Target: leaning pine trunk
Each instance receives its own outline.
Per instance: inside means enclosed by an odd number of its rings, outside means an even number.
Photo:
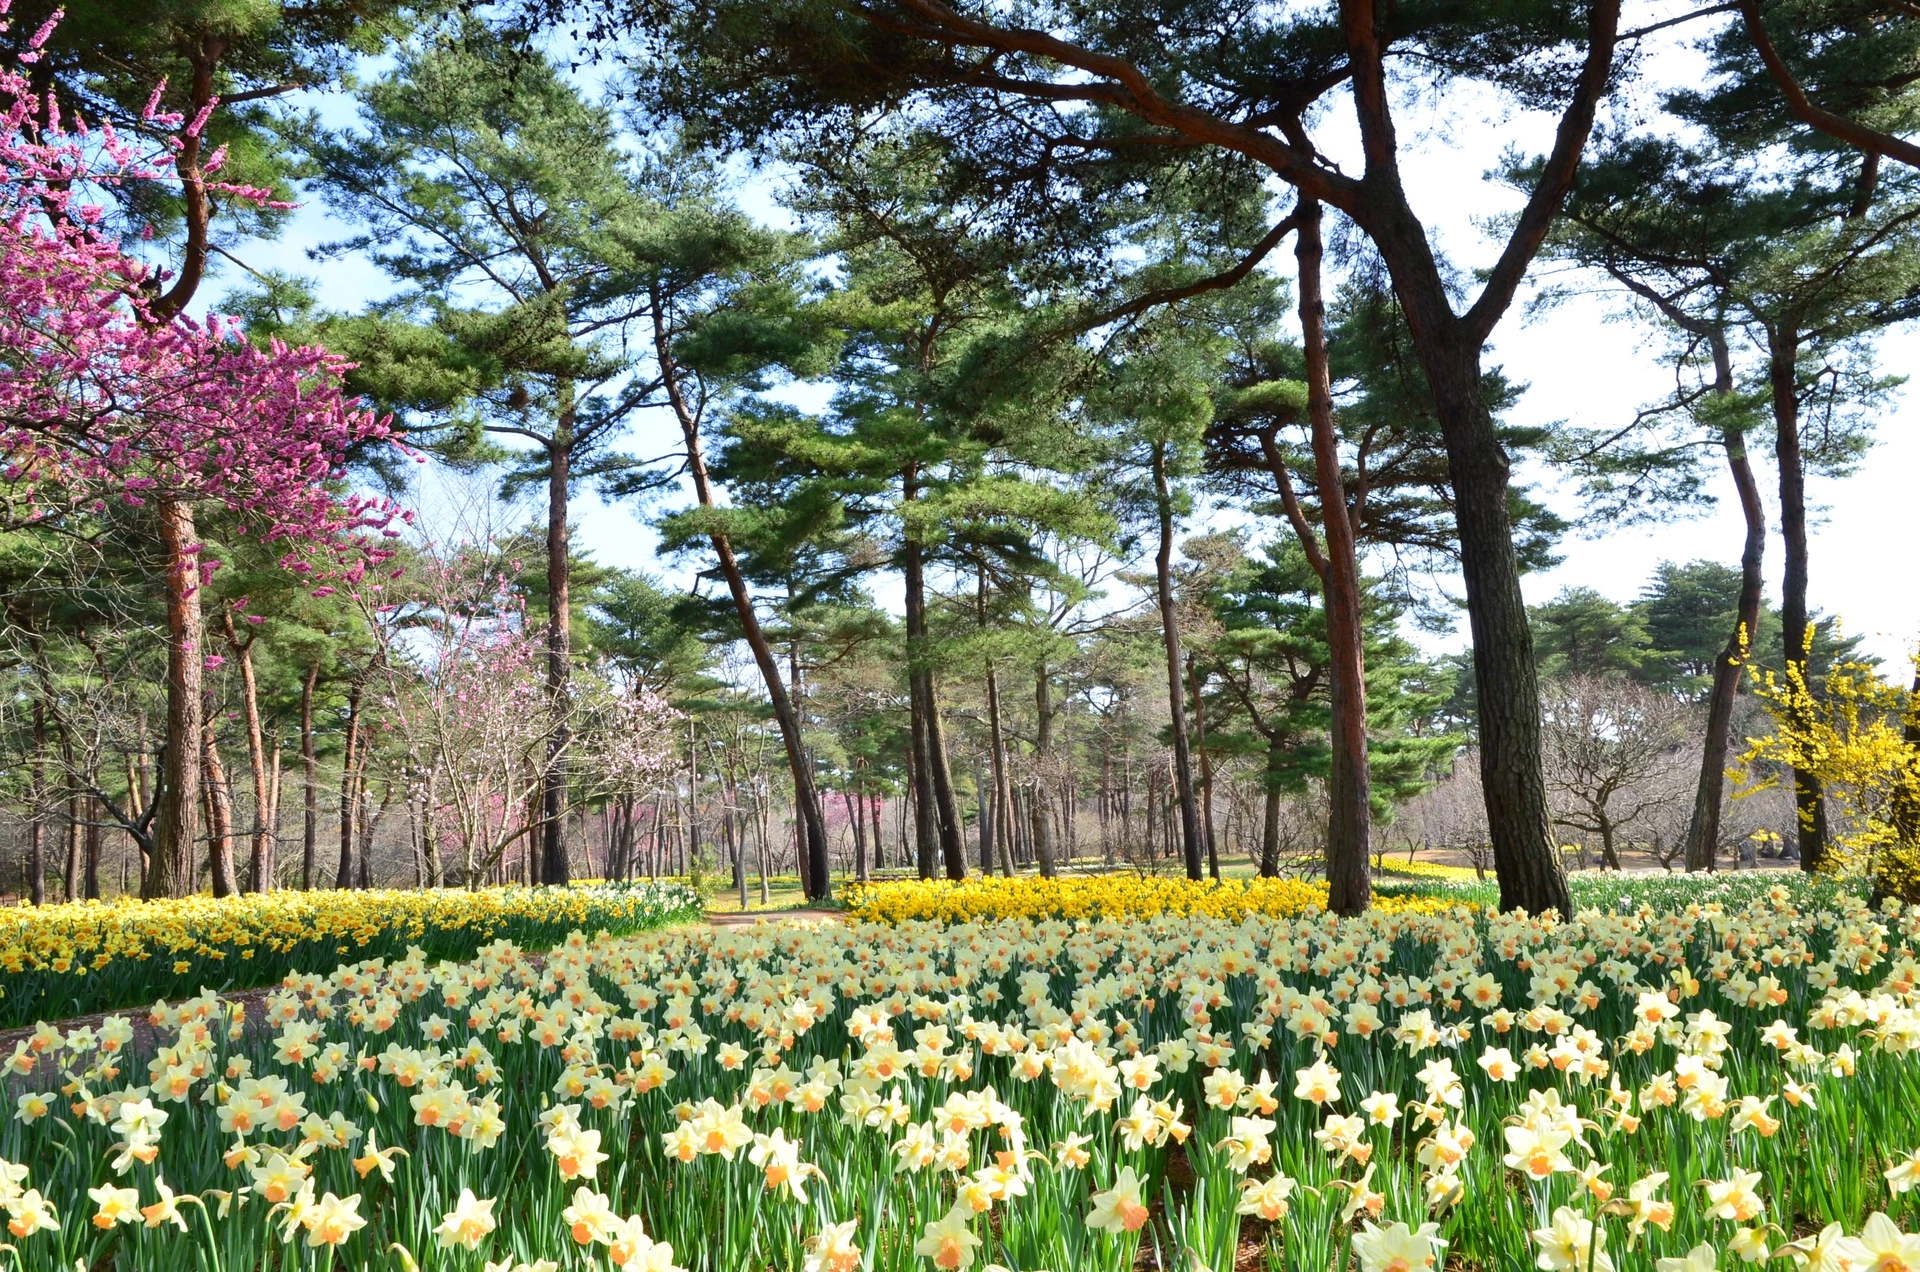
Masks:
[[[803,871],[809,900],[824,900],[831,890],[826,858],[826,832],[811,761],[805,750],[801,726],[758,618],[750,593],[726,533],[716,526],[709,536],[742,627],[742,632],[765,683],[794,784],[797,819],[805,826],[813,870]],[[654,342],[668,400],[682,428],[688,468],[699,506],[710,512],[717,507],[703,453],[697,418],[682,393],[658,290],[653,294]]]

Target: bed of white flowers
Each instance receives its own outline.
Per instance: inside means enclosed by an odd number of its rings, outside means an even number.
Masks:
[[[1815,1272],[1920,1270],[1920,914],[1878,913],[1840,894],[1782,886],[1743,907],[1591,912],[1567,923],[1468,912],[1270,919],[780,926],[573,939],[538,959],[501,942],[467,963],[371,962],[289,979],[252,1024],[214,995],[153,1011],[150,1048],[124,1018],[70,1031],[44,1026],[11,1053],[0,1181],[10,1263],[31,1272],[239,1272],[299,1268],[844,1272],[919,1269],[1423,1269],[1693,1272],[1786,1260]]]

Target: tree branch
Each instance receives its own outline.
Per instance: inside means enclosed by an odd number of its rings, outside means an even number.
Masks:
[[[1122,304],[1097,313],[1076,323],[1074,330],[1085,332],[1162,305],[1177,303],[1201,294],[1233,287],[1249,276],[1258,263],[1271,253],[1298,225],[1298,210],[1279,221],[1238,263],[1226,270],[1181,286],[1153,290]]]
[[[1103,54],[1035,29],[996,26],[963,16],[938,0],[899,0],[925,23],[924,27],[900,26],[863,5],[856,9],[867,22],[944,44],[1023,54],[1048,59],[1100,77],[1118,86],[1114,104],[1148,121],[1256,159],[1308,195],[1350,214],[1360,201],[1360,183],[1315,164],[1311,156],[1257,128],[1235,123],[1163,96],[1144,72],[1124,58]]]
[[[1540,177],[1480,295],[1463,320],[1473,344],[1482,345],[1509,305],[1520,281],[1542,245],[1569,192],[1612,68],[1621,0],[1595,0],[1590,10],[1587,56],[1571,102],[1561,116],[1554,145]]]
[[[1890,158],[1912,167],[1920,167],[1920,146],[1819,107],[1812,102],[1775,47],[1762,19],[1759,0],[1739,0],[1739,7],[1750,38],[1769,74],[1779,88],[1791,115],[1811,127],[1856,147]]]

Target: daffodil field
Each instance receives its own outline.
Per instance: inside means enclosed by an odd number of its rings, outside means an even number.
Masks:
[[[471,890],[287,890],[217,899],[203,895],[160,901],[83,902],[64,905],[0,907],[0,1028],[192,995],[209,986],[235,990],[274,983],[292,971],[329,970],[347,958],[399,958],[415,945],[434,958],[468,958],[490,941],[506,938],[537,949],[557,942],[571,930],[626,932],[699,917],[701,898],[683,883],[660,882],[564,888],[501,887]]]
[[[942,880],[891,880],[846,886],[841,893],[849,918],[882,924],[926,919],[949,923],[1004,919],[1134,919],[1173,915],[1197,915],[1237,922],[1249,917],[1292,917],[1326,905],[1328,893],[1323,881],[1293,878],[1243,878],[1193,882],[1183,877],[1111,873],[1051,878],[977,876],[958,883]],[[1742,908],[1781,884],[1779,873],[1736,872],[1702,875],[1587,872],[1569,876],[1577,907],[1610,910],[1646,904],[1660,910],[1708,902]],[[1444,913],[1456,907],[1498,908],[1498,884],[1464,868],[1394,862],[1374,874],[1374,907],[1383,913]],[[1796,894],[1833,903],[1842,889],[1859,889],[1859,879],[1789,877]]]
[[[908,880],[849,885],[842,892],[850,918],[887,924],[919,919],[953,923],[982,919],[1128,919],[1175,915],[1203,916],[1237,922],[1248,917],[1286,917],[1325,906],[1328,894],[1324,882],[1290,878],[1253,878],[1194,883],[1182,877],[1109,874],[1094,876],[1044,878],[981,876],[957,883],[941,880]],[[1375,902],[1383,912],[1444,911],[1453,901],[1397,896],[1384,892]]]
[[[150,1012],[155,1045],[142,1049],[126,1017],[88,1028],[41,1027],[11,1052],[0,1182],[12,1266],[37,1272],[254,1272],[261,1269],[848,1271],[987,1268],[1386,1271],[1440,1268],[1685,1272],[1775,1263],[1826,1272],[1903,1272],[1920,1258],[1920,913],[1877,912],[1848,892],[1773,878],[1739,888],[1747,900],[1585,910],[1570,923],[1476,910],[1216,915],[777,924],[574,936],[545,954],[497,940],[463,963],[413,954],[289,976],[252,1025],[214,994]]]

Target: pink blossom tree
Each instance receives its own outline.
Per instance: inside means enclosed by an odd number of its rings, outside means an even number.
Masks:
[[[622,683],[604,668],[587,668],[565,701],[562,720],[572,740],[566,757],[548,745],[553,717],[545,679],[547,647],[528,623],[523,596],[512,586],[518,564],[501,560],[490,538],[480,534],[449,546],[425,541],[408,571],[366,587],[368,617],[381,649],[380,727],[393,741],[386,750],[427,823],[421,836],[430,853],[446,842],[458,855],[464,884],[473,887],[494,873],[515,850],[534,855],[550,816],[542,793],[560,772],[583,798],[651,790],[675,770],[674,735],[681,715],[652,691]],[[428,861],[425,877],[438,880],[438,862]]]
[[[139,828],[149,845],[142,895],[181,895],[192,886],[185,867],[198,820],[202,652],[199,590],[216,566],[197,542],[193,506],[211,500],[234,510],[264,540],[287,544],[286,568],[357,581],[373,553],[360,532],[389,524],[396,511],[383,501],[339,497],[332,491],[350,447],[387,438],[389,424],[359,407],[342,392],[346,363],[322,349],[250,345],[235,322],[215,317],[200,322],[156,301],[163,277],[104,230],[105,212],[88,194],[130,182],[178,180],[173,157],[204,129],[216,101],[191,120],[165,116],[150,104],[146,123],[166,137],[164,146],[144,146],[76,117],[64,121],[57,101],[38,99],[27,77],[52,24],[39,31],[16,68],[0,72],[0,484],[0,518],[14,528],[50,523],[110,500],[153,507],[166,566],[167,720],[159,789]],[[209,189],[265,204],[268,191],[213,182]],[[221,155],[203,160],[201,172],[218,172]]]

